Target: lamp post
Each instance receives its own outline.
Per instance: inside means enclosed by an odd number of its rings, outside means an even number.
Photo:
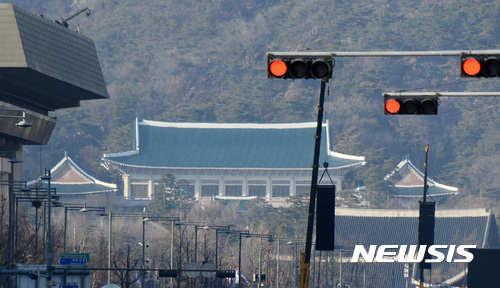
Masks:
[[[63,253],[66,253],[67,231],[67,214],[68,210],[76,210],[83,213],[94,211],[99,212],[105,212],[105,207],[87,207],[85,203],[83,204],[64,203],[63,205],[65,214],[64,215],[64,236]]]
[[[156,217],[147,217],[143,218],[143,243],[145,243],[144,232],[144,225],[146,222],[155,221],[170,221],[171,223],[171,238],[170,265],[170,269],[173,269],[173,259],[174,239],[174,223],[179,221],[180,218],[176,216],[177,217],[163,216],[158,216]],[[170,287],[172,288],[173,286],[173,280],[174,279],[170,278]],[[144,253],[144,248],[143,251],[143,261],[145,256]]]
[[[231,226],[232,225],[223,226],[213,225],[215,226],[209,225],[205,225],[207,226],[197,227],[198,229],[207,230],[216,230],[216,238],[215,261],[215,265],[216,269],[219,269],[218,264],[218,235],[219,231],[229,231]]]
[[[239,265],[241,266],[241,237],[243,234],[247,238],[260,238],[259,251],[259,255],[258,274],[259,276],[258,287],[261,287],[262,263],[261,264],[262,252],[262,239],[266,239],[271,242],[273,241],[273,235],[271,234],[260,234],[244,233],[240,233],[240,257],[239,261],[240,261]],[[241,281],[239,281],[239,287],[241,287]],[[239,267],[240,271],[241,274],[241,267]]]
[[[288,242],[292,240],[289,238],[275,238],[272,240],[277,242],[277,247],[276,266],[276,272],[275,287],[278,288],[279,288],[279,278],[280,260],[280,242],[282,241],[286,241]]]
[[[250,233],[249,232],[248,230],[229,230],[224,232],[227,234],[239,234],[239,243],[238,268],[238,272],[236,276],[238,277],[238,287],[241,287],[239,283],[241,282],[241,241],[242,235],[246,235]]]
[[[298,271],[299,265],[297,264],[298,256],[298,244],[302,244],[307,242],[304,240],[296,240],[294,239],[289,241],[286,243],[290,245],[295,244],[295,265],[294,264],[295,268],[294,270],[295,272],[295,284],[297,288],[299,283],[298,275]]]
[[[47,230],[46,253],[46,272],[47,276],[46,285],[47,288],[52,288],[52,263],[54,256],[52,251],[51,228],[51,211],[52,207],[51,194],[51,171],[47,168],[44,175],[40,177],[42,181],[47,181],[48,193],[48,198],[49,200],[47,204],[47,223],[48,221]]]
[[[103,213],[98,215],[103,216],[107,216],[109,221],[108,226],[108,268],[108,283],[110,286],[111,282],[111,250],[112,228],[112,218],[115,217],[141,217],[144,219],[147,215],[143,213],[130,213],[108,212],[107,214]]]
[[[12,258],[15,251],[13,251],[14,247],[13,243],[14,239],[14,214],[13,216],[14,208],[14,164],[21,163],[22,161],[16,158],[14,151],[13,157],[7,162],[10,162],[10,167],[11,171],[8,177],[8,183],[9,205],[9,218],[8,241],[8,269],[12,269]]]
[[[198,250],[197,243],[198,239],[197,235],[198,225],[206,224],[204,225],[207,226],[209,225],[205,222],[197,221],[193,221],[191,222],[176,222],[175,225],[179,226],[179,230],[182,225],[189,226],[194,226],[195,228],[195,256],[194,263],[198,264],[197,263]],[[181,254],[180,253],[179,257],[179,268],[181,268],[181,263],[182,259],[180,259],[181,258]],[[195,278],[195,287],[197,286],[197,282]],[[181,233],[179,233],[179,237],[181,237]],[[179,250],[181,250],[181,247],[180,248]],[[181,253],[182,251],[180,251],[180,252]]]

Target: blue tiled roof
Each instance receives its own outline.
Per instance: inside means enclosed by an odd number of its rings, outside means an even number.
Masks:
[[[144,120],[137,123],[136,128],[136,150],[129,152],[104,155],[105,160],[125,165],[155,167],[186,167],[209,168],[310,168],[312,164],[315,138],[315,123],[267,124],[192,123],[180,123],[149,121]],[[320,162],[328,161],[331,167],[346,167],[364,164],[364,158],[328,152],[328,132],[327,125],[323,125]]]

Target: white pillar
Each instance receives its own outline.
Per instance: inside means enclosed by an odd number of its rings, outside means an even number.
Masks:
[[[151,200],[153,198],[154,192],[154,181],[151,177],[151,180],[150,178],[148,182],[147,197]]]
[[[246,176],[244,176],[242,180],[243,180],[242,183],[242,196],[246,197],[247,195],[248,197],[248,181]]]
[[[201,181],[199,176],[196,176],[195,180],[194,191],[194,195],[196,200],[200,200],[201,194]]]
[[[129,175],[127,174],[123,174],[122,177],[122,179],[124,183],[123,191],[124,197],[125,199],[129,200],[131,199],[130,190],[130,182]]]
[[[271,177],[267,177],[266,184],[266,200],[269,201],[272,197],[272,182]]]

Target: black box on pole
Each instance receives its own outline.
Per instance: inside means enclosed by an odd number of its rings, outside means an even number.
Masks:
[[[335,185],[317,185],[316,226],[316,250],[323,251],[334,251],[334,228],[335,206]]]
[[[420,206],[419,211],[418,234],[418,245],[427,245],[427,247],[434,244],[435,217],[435,202],[427,202],[419,201]],[[425,259],[432,259],[431,255],[426,251],[423,261],[419,264],[420,269],[431,269],[431,263],[425,263]]]

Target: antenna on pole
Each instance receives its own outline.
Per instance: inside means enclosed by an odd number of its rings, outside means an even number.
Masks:
[[[73,14],[67,18],[65,19],[61,19],[61,20],[60,24],[64,26],[64,27],[68,27],[69,26],[68,21],[74,18],[84,12],[86,12],[85,16],[90,16],[91,12],[89,8],[87,7],[84,8]]]
[[[427,143],[425,150],[426,154],[425,152],[424,173],[424,179],[423,196],[423,201],[425,204],[426,200],[426,196],[428,193],[427,176],[428,164],[427,166],[428,160],[429,143],[428,145]]]

